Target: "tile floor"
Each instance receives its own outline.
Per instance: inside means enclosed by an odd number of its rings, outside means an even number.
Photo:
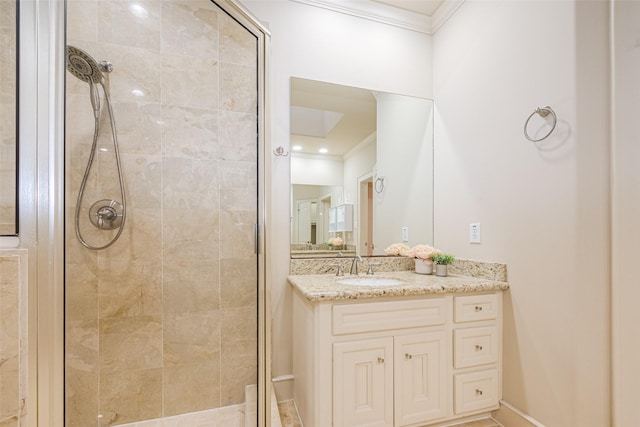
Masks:
[[[295,404],[293,400],[287,400],[289,401],[278,402],[278,408],[282,425],[282,427],[302,427],[298,413]]]
[[[485,419],[483,420],[473,421],[455,425],[455,427],[504,427],[496,421],[492,419]]]
[[[282,427],[302,427],[297,411],[297,409],[293,400],[287,400],[289,401],[278,402],[278,408],[280,415]],[[491,419],[484,419],[480,420],[453,425],[450,427],[505,427]]]

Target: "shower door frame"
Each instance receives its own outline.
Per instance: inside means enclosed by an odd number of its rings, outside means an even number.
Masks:
[[[28,309],[27,318],[28,338],[27,423],[27,427],[64,427],[64,392],[65,388],[64,339],[65,332],[64,291],[65,212],[64,199],[64,128],[66,28],[66,4],[64,0],[21,0],[20,29],[20,118],[19,131],[21,136],[20,153],[21,201],[20,220],[23,225],[19,238],[19,246],[28,249]],[[257,38],[258,122],[258,221],[256,229],[256,244],[258,263],[258,332],[258,427],[270,426],[270,390],[267,386],[270,375],[271,352],[270,321],[270,270],[265,249],[267,216],[266,190],[269,186],[270,166],[265,159],[270,147],[268,122],[267,69],[270,33],[248,10],[231,0],[214,0],[215,4],[244,26]]]

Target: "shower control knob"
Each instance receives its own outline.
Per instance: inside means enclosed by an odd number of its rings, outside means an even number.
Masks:
[[[114,209],[110,207],[103,207],[98,210],[97,215],[101,221],[102,220],[110,221],[114,220],[117,215]]]
[[[122,220],[124,209],[122,204],[114,200],[105,199],[97,202],[92,205],[89,211],[89,217],[92,224],[97,228],[104,230],[112,230],[118,228],[122,224]]]

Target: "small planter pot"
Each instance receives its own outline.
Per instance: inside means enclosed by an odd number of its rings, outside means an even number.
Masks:
[[[432,274],[433,270],[433,264],[432,262],[426,263],[421,259],[415,259],[415,273],[428,275]]]
[[[435,272],[436,276],[446,277],[447,275],[447,267],[449,267],[445,264],[436,264],[435,267]]]

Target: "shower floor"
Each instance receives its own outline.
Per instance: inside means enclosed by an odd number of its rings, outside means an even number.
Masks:
[[[255,427],[257,424],[256,408],[257,390],[254,384],[246,387],[246,403],[234,405],[214,409],[191,413],[170,417],[118,425],[117,427]],[[271,422],[270,427],[282,427],[275,395],[273,388],[271,390]]]
[[[118,427],[245,427],[245,404],[239,404],[230,406],[186,414],[164,418],[119,425]]]

